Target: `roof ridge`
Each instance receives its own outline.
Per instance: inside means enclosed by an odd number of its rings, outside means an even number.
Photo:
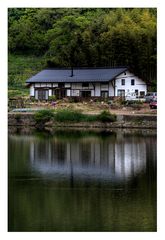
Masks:
[[[127,66],[117,66],[115,67],[73,67],[73,70],[93,70],[100,69],[98,70],[105,69],[119,69],[124,68],[122,69],[127,68],[129,67]],[[71,68],[67,67],[59,67],[57,68],[46,68],[42,70],[71,70]]]

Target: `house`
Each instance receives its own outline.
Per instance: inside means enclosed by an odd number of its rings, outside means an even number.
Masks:
[[[100,98],[98,97],[106,98],[110,97],[121,96],[126,97],[132,93],[136,94],[136,97],[141,97],[145,95],[147,91],[147,87],[144,81],[137,76],[136,76],[126,67],[121,67],[117,68],[106,68],[76,69],[72,70],[68,69],[47,69],[43,70],[37,74],[26,81],[30,89],[30,96],[40,100],[47,100],[51,96],[56,96],[57,98],[72,97],[93,98],[91,97]]]

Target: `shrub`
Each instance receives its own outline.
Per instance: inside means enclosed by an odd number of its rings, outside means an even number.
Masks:
[[[78,122],[83,121],[84,115],[78,111],[66,109],[62,110],[57,111],[54,117],[55,120],[61,122],[67,122],[65,121],[71,122],[69,121],[73,122],[71,121]]]
[[[107,111],[103,111],[101,114],[97,115],[84,114],[78,111],[74,110],[64,109],[65,110],[61,110],[57,111],[54,117],[55,120],[59,122],[90,122],[94,121],[109,122],[114,122],[116,119],[116,115],[113,115],[111,114]]]
[[[55,115],[54,119],[57,121],[62,122],[82,122],[82,121],[86,122],[97,121],[97,115],[84,114],[79,111],[75,110],[66,109],[62,110],[58,110]]]
[[[15,113],[15,118],[17,122],[20,122],[21,118],[21,114],[17,113],[16,115]]]
[[[44,124],[52,119],[53,119],[54,115],[54,111],[47,109],[43,109],[45,110],[40,110],[38,111],[34,114],[34,118],[37,124]]]
[[[48,100],[51,101],[56,101],[57,100],[56,96],[49,96]]]
[[[102,111],[98,116],[97,119],[102,122],[112,122],[116,121],[116,115],[109,113],[111,112],[106,111]]]
[[[87,122],[93,122],[98,120],[98,116],[96,115],[84,114],[84,121]]]

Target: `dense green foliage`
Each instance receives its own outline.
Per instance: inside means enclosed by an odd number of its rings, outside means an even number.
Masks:
[[[56,111],[58,112],[55,114],[55,120],[59,122],[78,122],[82,121],[83,117],[84,118],[82,113],[81,112],[72,110],[65,109],[63,110]]]
[[[93,115],[85,114],[75,110],[64,109],[64,110],[57,111],[54,117],[55,121],[62,122],[92,122],[96,121],[107,122],[112,122],[116,121],[116,115],[112,114],[107,111],[103,111],[99,114],[97,115]]]
[[[34,55],[36,60],[38,55],[43,67],[94,67],[117,66],[129,66],[138,76],[143,78],[146,83],[156,87],[156,9],[143,9],[139,8],[129,9],[120,8],[116,9],[94,9],[87,8],[67,9],[53,9],[49,8],[33,9],[32,8],[24,9],[11,8],[9,11],[9,54]],[[9,80],[10,85],[21,80],[16,78],[12,79],[11,69],[9,69],[10,73]],[[30,66],[24,69],[28,76],[33,75],[34,71]],[[33,67],[38,63],[35,61],[32,62]],[[41,68],[35,67],[35,73]]]
[[[41,110],[37,111],[34,115],[34,118],[37,124],[44,124],[52,119],[53,119],[54,115],[54,111],[52,110],[46,109]]]
[[[102,111],[98,116],[98,120],[102,122],[115,122],[116,120],[116,115],[112,114],[107,111]]]
[[[116,115],[110,113],[106,111],[102,111],[100,114],[96,115],[94,115],[84,114],[79,111],[75,110],[65,109],[58,110],[55,112],[52,110],[49,109],[45,110],[41,110],[37,111],[34,115],[34,118],[37,124],[44,124],[49,121],[52,120],[54,120],[58,122],[92,122],[96,121],[107,122],[112,122],[116,121]]]
[[[36,73],[38,71],[42,70],[43,66],[44,66],[44,62],[41,57],[32,56],[26,55],[28,56],[21,55],[9,54],[8,60],[9,64],[8,71],[8,82],[9,88],[8,95],[9,97],[20,96],[28,95],[29,94],[29,90],[30,89],[26,88],[25,81],[30,77]]]
[[[98,119],[97,120],[97,115],[92,115],[84,114],[79,111],[67,109],[62,109],[64,110],[58,110],[55,115],[54,119],[59,122],[86,122],[97,121]]]

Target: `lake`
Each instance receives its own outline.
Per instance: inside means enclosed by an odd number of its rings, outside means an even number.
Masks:
[[[157,217],[156,192],[157,177],[156,174],[157,159],[156,138],[156,130],[123,130],[119,129],[113,130],[100,130],[94,131],[66,129],[67,130],[41,131],[20,131],[18,128],[17,132],[9,132],[8,148],[9,152],[8,163],[8,168],[9,186],[8,191],[9,197],[8,206],[8,231],[23,231],[58,231],[101,232],[105,231],[116,232],[130,232],[156,231],[157,227],[156,222]]]

